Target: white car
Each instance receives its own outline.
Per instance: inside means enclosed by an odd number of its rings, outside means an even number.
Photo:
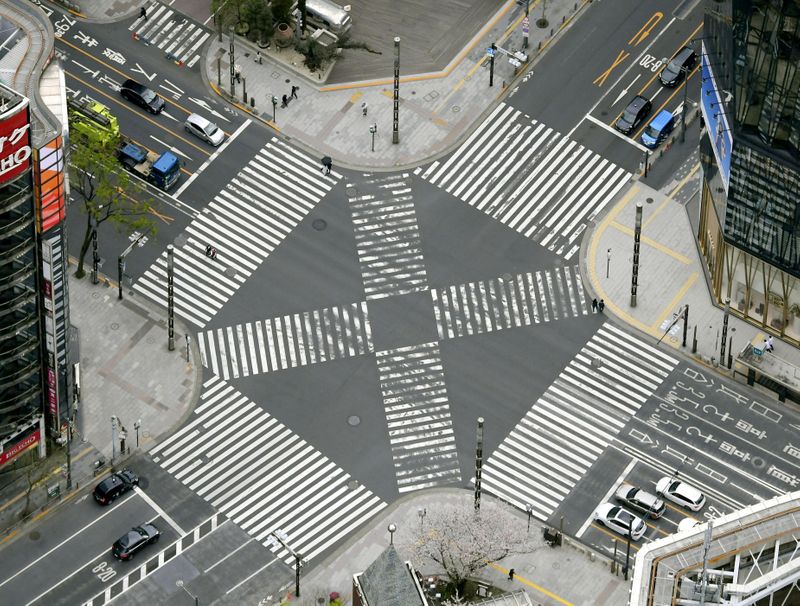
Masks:
[[[225,140],[225,133],[215,124],[197,114],[191,114],[186,120],[185,125],[185,129],[192,134],[214,146],[218,146]]]
[[[673,502],[696,512],[700,510],[704,505],[706,500],[704,495],[697,489],[683,481],[664,476],[660,479],[656,485],[656,494]]]
[[[632,540],[637,540],[641,539],[646,530],[645,522],[637,516],[618,506],[608,503],[604,503],[599,506],[594,514],[594,520],[600,524],[607,527],[624,536],[628,536],[630,528],[630,535]]]
[[[691,517],[687,517],[679,522],[677,529],[678,532],[683,532],[694,528],[704,522]]]

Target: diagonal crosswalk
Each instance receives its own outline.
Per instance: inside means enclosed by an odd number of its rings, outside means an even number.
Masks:
[[[322,175],[317,161],[274,137],[214,198],[195,218],[186,229],[184,242],[174,247],[174,301],[176,314],[200,327],[204,327],[250,276],[335,185],[338,174]],[[168,254],[166,250],[134,284],[134,290],[166,308]],[[214,260],[206,256],[206,248],[209,244],[218,250]]]
[[[533,505],[533,514],[544,520],[548,519],[579,481],[587,474],[594,463],[629,420],[665,380],[678,361],[651,344],[606,323],[578,353],[488,459],[483,469],[482,481],[485,489],[524,510],[527,504]]]
[[[630,173],[541,123],[528,117],[506,103],[500,103],[492,113],[446,161],[436,161],[426,168],[416,168],[415,174],[441,188],[566,259],[573,257],[580,247],[579,237],[589,222],[611,201],[630,178]]]
[[[145,7],[147,18],[139,17],[128,28],[132,33],[134,39],[140,40],[163,51],[168,59],[179,65],[185,65],[190,68],[200,59],[200,50],[203,44],[211,35],[210,31],[182,14],[171,9],[168,5],[157,2],[151,2]]]
[[[439,289],[431,289],[435,320],[440,339],[459,337],[575,317],[588,314],[591,306],[583,286],[578,266],[565,267],[505,276],[494,279],[455,285]]]
[[[372,353],[374,349],[367,305],[364,301],[306,312],[291,314],[264,320],[209,330],[199,333],[198,342],[203,366],[210,369],[225,380],[314,364]]]
[[[458,483],[461,478],[449,402],[447,394],[441,357],[437,342],[418,345],[377,352],[376,356],[393,460],[398,487],[401,493],[439,485]]]
[[[349,200],[359,261],[367,300],[427,290],[427,276],[421,249],[421,238],[416,216],[411,188],[408,182],[409,174],[403,173],[366,179],[356,184],[348,183]]]
[[[387,505],[300,437],[224,381],[214,377],[204,384],[200,402],[187,423],[177,432],[151,450],[154,461],[246,531],[256,540],[276,550],[280,558],[288,556],[282,549],[274,546],[270,536],[273,532],[284,538],[291,547],[308,561],[331,547]]]

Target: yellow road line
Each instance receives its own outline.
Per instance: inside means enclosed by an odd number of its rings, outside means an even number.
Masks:
[[[641,242],[675,259],[683,264],[687,265],[691,264],[691,260],[683,255],[675,251],[660,243],[645,236],[641,236]],[[616,222],[614,222],[610,225],[616,229],[631,236],[634,236],[634,229]]]
[[[574,604],[564,599],[550,591],[520,576],[515,573],[514,579],[541,593],[565,606],[574,606]],[[507,575],[509,570],[502,567],[494,563],[489,563],[489,566]]]
[[[685,296],[688,291],[699,277],[699,272],[692,272],[692,273],[672,300],[668,304],[652,326],[653,330],[660,330],[660,327],[666,318],[677,310],[678,306]]]

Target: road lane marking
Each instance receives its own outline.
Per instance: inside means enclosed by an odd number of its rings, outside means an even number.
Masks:
[[[4,581],[0,582],[0,588],[27,570],[71,540],[113,512],[122,505],[131,501],[132,500],[129,496],[117,506],[108,510],[83,527],[43,554],[15,573],[10,577]]]
[[[186,534],[180,526],[159,506],[138,486],[134,487],[135,492],[157,512],[180,536],[184,536]]]
[[[615,136],[639,149],[639,150],[649,154],[651,153],[651,151],[630,137],[622,133],[600,120],[590,114],[586,114],[585,119],[589,120],[600,126]]]
[[[204,573],[207,573],[236,553],[251,543],[256,542],[252,537],[251,538],[235,549],[226,555],[209,567],[204,570]]]
[[[638,462],[635,457],[631,457],[631,461],[629,463],[620,475],[615,481],[600,503],[608,502],[612,494],[616,489],[624,480],[633,468]],[[591,523],[593,522],[594,510],[578,531],[575,536],[576,539],[580,539],[583,534]]]
[[[628,45],[631,46],[638,46],[650,33],[661,20],[665,16],[661,11],[656,11],[633,37],[629,40]]]
[[[234,133],[230,135],[226,141],[209,157],[207,161],[200,166],[181,186],[174,194],[176,198],[210,165],[245,128],[252,122],[248,119],[240,125]]]

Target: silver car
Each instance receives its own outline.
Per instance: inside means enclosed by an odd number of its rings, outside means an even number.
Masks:
[[[663,500],[652,494],[644,491],[627,483],[622,483],[615,493],[615,499],[619,502],[632,509],[645,514],[652,519],[657,519],[661,517],[665,510],[666,506]]]
[[[191,114],[187,119],[185,123],[185,129],[189,132],[201,139],[214,146],[218,146],[225,140],[225,133],[215,124],[197,114]]]

